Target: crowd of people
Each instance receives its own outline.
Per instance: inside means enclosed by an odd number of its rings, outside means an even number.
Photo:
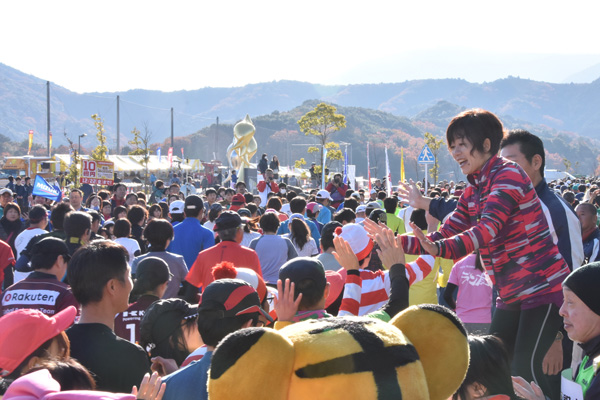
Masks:
[[[246,184],[232,174],[229,186],[196,187],[174,174],[159,180],[154,174],[150,193],[130,191],[122,182],[100,190],[67,188],[60,203],[30,193],[25,185],[11,181],[0,192],[0,280],[3,284],[0,311],[0,388],[6,399],[39,398],[50,393],[96,398],[208,399],[211,381],[218,378],[210,366],[214,351],[228,334],[247,328],[280,329],[304,321],[361,317],[390,321],[414,305],[435,304],[451,309],[462,332],[469,335],[470,365],[461,386],[450,389],[453,399],[559,399],[561,394],[561,376],[576,383],[585,399],[600,399],[600,379],[596,378],[600,357],[600,295],[596,289],[600,276],[600,182],[591,178],[547,182],[544,178],[545,152],[542,139],[524,130],[505,131],[499,119],[491,112],[475,109],[462,112],[451,121],[446,134],[447,148],[468,180],[454,183],[443,181],[429,187],[410,181],[388,189],[379,179],[369,188],[354,190],[338,172],[319,190],[315,173],[307,187],[280,178],[278,157],[263,154],[257,168],[261,177],[255,193],[248,192]]]

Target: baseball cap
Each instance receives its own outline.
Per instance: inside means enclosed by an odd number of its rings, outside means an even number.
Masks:
[[[360,193],[356,192],[353,192],[351,195],[351,197],[353,197],[358,200],[360,201],[361,200]]]
[[[241,208],[237,210],[237,213],[242,217],[252,218],[252,215],[249,209],[245,208]]]
[[[289,216],[290,221],[294,219],[299,219],[304,221],[304,216],[302,214],[296,213],[294,213]]]
[[[136,279],[133,291],[138,292],[134,289],[141,285],[154,288],[159,285],[170,280],[173,275],[170,271],[167,262],[160,258],[150,256],[142,259],[137,265],[135,273]]]
[[[356,208],[356,212],[357,214],[362,212],[366,212],[366,206],[364,205],[360,205]]]
[[[359,261],[365,259],[371,252],[373,248],[373,242],[369,237],[363,226],[359,224],[346,224],[345,226],[336,228],[336,235],[346,240],[357,257]]]
[[[279,271],[279,278],[283,283],[287,279],[289,279],[291,283],[297,284],[305,280],[311,280],[315,283],[317,292],[325,289],[327,281],[323,264],[314,258],[310,257],[296,257],[283,265]]]
[[[306,208],[312,212],[313,214],[320,211],[322,207],[319,203],[313,202],[309,202]]]
[[[237,194],[233,196],[231,205],[230,210],[232,211],[236,211],[245,206],[246,204],[245,198],[243,194]]]
[[[370,191],[370,194],[374,194],[378,193],[377,190],[373,189]]]
[[[330,193],[326,190],[321,190],[317,192],[316,198],[319,199],[324,199],[333,200],[330,195]]]
[[[70,306],[50,317],[38,310],[30,309],[22,309],[14,311],[0,318],[0,376],[4,376],[13,372],[23,361],[43,344],[56,336],[73,324],[78,310],[74,306]]]
[[[259,296],[257,292],[249,283],[239,279],[220,279],[214,281],[207,286],[202,294],[198,312],[201,317],[206,317],[216,319],[231,318],[245,314],[258,313],[262,314],[268,321],[273,322],[273,320],[269,314],[261,308]]]
[[[42,221],[48,215],[47,212],[46,208],[40,205],[36,205],[30,210],[29,215],[29,221],[32,223],[38,223]]]
[[[6,193],[9,193],[12,197],[13,195],[13,193],[11,189],[7,188],[3,188],[1,189],[0,190],[0,195],[2,195]]]
[[[381,206],[377,201],[373,201],[368,203],[367,203],[366,207],[367,209],[369,208],[373,210],[374,209],[380,209],[381,207]]]
[[[169,207],[169,212],[172,214],[183,214],[185,205],[184,201],[180,200],[176,200],[171,203]]]
[[[214,231],[222,230],[239,227],[239,226],[244,224],[239,214],[233,211],[226,210],[228,211],[223,211],[220,215],[215,221]]]
[[[179,327],[184,319],[195,318],[198,314],[198,306],[190,304],[184,300],[175,298],[169,299],[162,299],[152,303],[146,311],[140,325],[140,341],[149,353],[150,351],[159,344],[166,340],[168,340]]]
[[[196,210],[194,209],[202,210],[204,206],[204,204],[201,198],[197,195],[190,195],[185,198],[185,209],[190,210]]]
[[[70,259],[68,247],[64,241],[54,237],[45,237],[33,245],[31,249],[30,257],[32,268],[36,268],[39,264],[45,260],[50,259],[56,260],[59,255],[63,255],[66,262]]]
[[[327,308],[339,298],[343,291],[345,284],[345,279],[338,271],[327,270],[325,273],[327,281],[330,285],[330,291],[325,303],[325,308]]]

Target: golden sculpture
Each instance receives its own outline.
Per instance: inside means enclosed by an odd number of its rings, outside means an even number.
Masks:
[[[248,114],[245,118],[234,126],[233,132],[234,136],[233,141],[227,148],[227,157],[229,161],[230,168],[236,170],[238,178],[238,181],[244,181],[244,169],[250,167],[250,160],[257,151],[257,143],[254,138],[255,128]],[[225,183],[231,179],[231,175],[223,182]]]

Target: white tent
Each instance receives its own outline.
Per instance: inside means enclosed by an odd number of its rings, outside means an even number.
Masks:
[[[545,178],[547,182],[549,182],[557,180],[571,180],[575,179],[575,177],[567,172],[563,171],[559,171],[555,169],[545,169],[544,174],[544,178]]]

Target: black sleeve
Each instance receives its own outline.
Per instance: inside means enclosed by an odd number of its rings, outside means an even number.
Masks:
[[[438,197],[431,200],[429,207],[429,213],[434,217],[440,221],[443,221],[444,218],[455,210],[457,205],[457,200],[452,199],[446,200],[442,197]]]
[[[456,304],[454,298],[454,293],[458,286],[452,283],[447,283],[447,285],[444,291],[443,297],[445,301],[453,311],[454,310],[456,309]]]
[[[405,267],[403,264],[395,264],[389,269],[390,283],[390,295],[386,304],[382,307],[382,311],[385,311],[391,318],[409,306],[409,282],[406,276]]]

